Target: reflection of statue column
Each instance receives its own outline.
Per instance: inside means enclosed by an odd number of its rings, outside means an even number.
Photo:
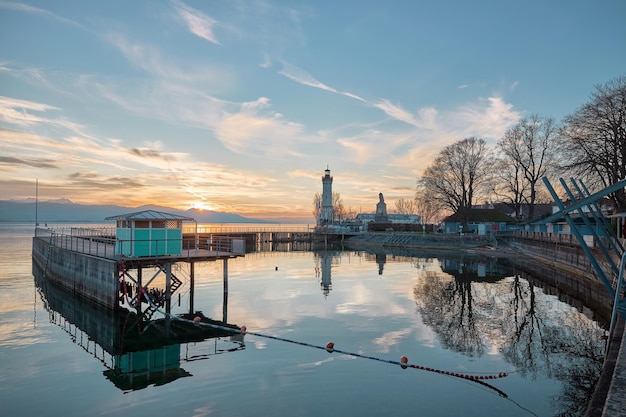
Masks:
[[[321,256],[321,271],[322,275],[321,282],[322,293],[326,296],[328,295],[331,289],[331,265],[332,257],[326,253]]]
[[[376,206],[375,222],[378,223],[384,223],[388,222],[388,217],[386,207],[386,203],[384,202],[384,198],[382,193],[379,193],[379,201]]]
[[[376,262],[377,263],[379,268],[378,271],[379,275],[382,275],[383,273],[384,266],[386,262],[386,254],[375,254]]]

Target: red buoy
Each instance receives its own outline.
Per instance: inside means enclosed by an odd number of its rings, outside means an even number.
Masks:
[[[327,352],[332,353],[334,350],[334,343],[332,342],[328,342],[326,346],[326,348]]]
[[[408,365],[408,358],[406,356],[402,356],[400,359],[401,366],[403,369],[407,369]]]
[[[240,329],[242,334],[245,334],[247,329],[245,325],[242,325]]]
[[[201,318],[197,316],[195,316],[193,320],[195,324],[199,323],[201,322]]]

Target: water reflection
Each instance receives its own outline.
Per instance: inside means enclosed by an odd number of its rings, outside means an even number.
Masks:
[[[603,340],[604,330],[597,323],[587,319],[583,314],[563,304],[554,303],[530,282],[521,279],[519,274],[503,277],[497,272],[502,270],[495,259],[440,258],[443,273],[427,273],[414,289],[415,302],[424,322],[434,330],[443,347],[470,356],[479,357],[486,354],[499,354],[523,376],[533,379],[549,377],[560,380],[565,388],[559,397],[552,399],[562,415],[583,415],[592,394],[592,389],[600,374],[605,344]]]
[[[596,322],[588,319],[581,311],[556,301],[533,284],[533,280],[522,279],[519,272],[507,260],[495,257],[467,254],[438,254],[436,258],[430,254],[404,250],[375,248],[354,252],[372,261],[378,266],[378,274],[382,276],[388,262],[411,262],[417,270],[419,279],[413,289],[414,300],[423,323],[432,329],[443,348],[476,358],[486,355],[501,355],[520,376],[533,380],[549,378],[559,380],[565,388],[552,400],[559,415],[583,415],[592,395],[594,386],[600,375],[605,347],[604,329]],[[325,250],[314,252],[317,260],[316,269],[321,277],[323,292],[327,297],[331,288],[332,265],[346,252]]]
[[[221,354],[245,349],[243,337],[240,333],[234,334],[225,329],[214,328],[185,321],[166,318],[154,320],[143,319],[132,312],[116,312],[68,292],[53,285],[43,278],[42,271],[33,264],[33,273],[35,280],[35,286],[48,313],[50,322],[60,327],[68,334],[72,341],[105,365],[107,369],[102,374],[122,391],[140,390],[152,385],[163,385],[184,377],[188,377],[192,375],[181,367],[181,363],[204,359]],[[184,314],[179,317],[192,321],[195,317],[200,317],[201,322],[236,328],[234,325],[213,321],[198,312],[193,315]]]

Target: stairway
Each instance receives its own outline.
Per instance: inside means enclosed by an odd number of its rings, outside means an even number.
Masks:
[[[147,320],[151,320],[152,317],[157,310],[165,305],[167,299],[167,295],[165,291],[161,292],[155,292],[149,295],[152,302],[147,308],[144,312],[144,315]],[[183,283],[181,280],[172,273],[171,275],[170,290],[170,294],[174,295],[176,291],[180,288]]]

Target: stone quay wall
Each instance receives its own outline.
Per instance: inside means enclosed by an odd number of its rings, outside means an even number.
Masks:
[[[116,309],[118,305],[117,297],[119,288],[118,279],[118,265],[116,260],[108,259],[73,251],[56,246],[41,238],[34,237],[32,246],[33,268],[38,267],[44,277],[55,284],[75,293],[79,294],[111,309]]]

